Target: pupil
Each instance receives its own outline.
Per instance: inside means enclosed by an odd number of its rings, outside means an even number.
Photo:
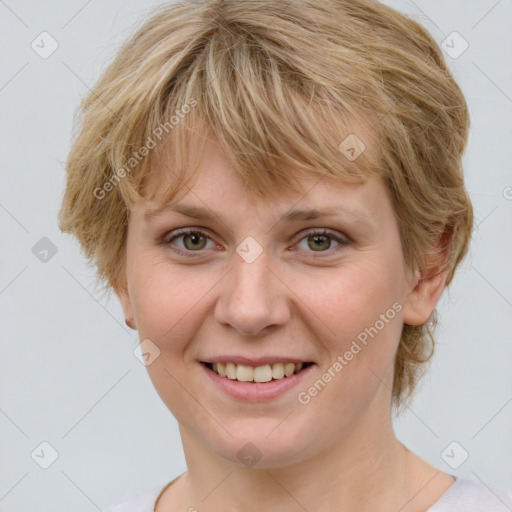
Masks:
[[[200,247],[200,244],[202,238],[204,242],[204,237],[200,235],[191,233],[193,234],[188,234],[185,238],[185,244],[189,250],[190,249],[198,248],[198,242]],[[187,243],[187,241],[191,241],[191,244]]]
[[[310,243],[310,247],[313,249],[320,248],[329,248],[330,244],[329,238],[325,235],[317,235],[312,237],[314,241],[312,246]],[[324,242],[324,245],[322,245],[322,242]],[[326,246],[325,244],[326,241]]]

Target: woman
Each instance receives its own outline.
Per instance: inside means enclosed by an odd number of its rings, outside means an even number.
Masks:
[[[408,401],[431,355],[436,304],[467,251],[473,222],[472,207],[463,183],[461,159],[467,140],[469,121],[466,103],[434,40],[417,22],[373,0],[277,2],[270,0],[207,0],[163,6],[125,45],[83,103],[84,118],[68,160],[66,190],[60,215],[61,230],[75,234],[104,284],[119,297],[128,325],[138,331],[145,364],[157,392],[179,423],[188,471],[167,485],[120,504],[114,511],[320,510],[373,511],[488,511],[512,508],[512,495],[439,470],[408,450],[394,435],[390,413]]]

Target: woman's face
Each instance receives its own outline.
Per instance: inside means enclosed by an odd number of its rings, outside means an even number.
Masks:
[[[145,213],[155,205],[141,200],[131,212],[127,243],[127,291],[118,293],[127,317],[133,317],[147,356],[147,370],[158,393],[180,424],[183,433],[204,450],[238,463],[260,458],[259,467],[289,464],[341,446],[344,440],[370,436],[384,426],[389,418],[394,359],[403,323],[424,323],[440,295],[423,293],[416,277],[405,269],[396,219],[383,183],[375,176],[362,185],[349,185],[316,176],[304,180],[304,193],[271,202],[254,202],[237,179],[218,144],[209,143],[199,169],[199,178],[191,190],[161,213],[145,219]],[[216,374],[204,362],[248,363],[229,367],[241,381]],[[293,376],[278,378],[286,368],[276,363],[308,363]],[[266,382],[247,382],[255,377]]]

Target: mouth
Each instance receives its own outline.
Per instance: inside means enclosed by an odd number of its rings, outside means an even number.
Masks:
[[[217,362],[213,363],[204,361],[200,361],[204,366],[214,373],[227,379],[242,382],[263,383],[286,379],[303,371],[315,363],[309,362],[280,362],[258,366],[253,366],[242,364],[237,364],[230,362]]]

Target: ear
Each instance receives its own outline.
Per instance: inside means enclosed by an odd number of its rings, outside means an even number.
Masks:
[[[447,271],[444,258],[442,262],[433,267],[429,266],[429,272],[425,272],[415,271],[415,278],[411,283],[412,288],[407,297],[403,306],[403,323],[410,325],[421,325],[427,322],[437,304],[442,293],[446,285]]]
[[[134,321],[133,309],[132,306],[128,290],[126,284],[115,289],[114,291],[119,300],[123,310],[126,324],[130,327],[134,329],[136,328]]]

